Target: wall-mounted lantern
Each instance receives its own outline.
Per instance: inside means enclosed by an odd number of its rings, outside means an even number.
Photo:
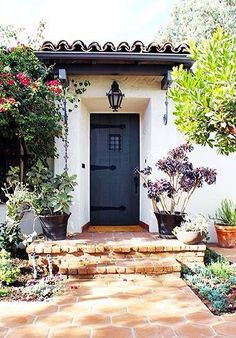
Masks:
[[[119,107],[120,108],[121,108],[121,104],[124,96],[125,96],[121,91],[117,82],[115,81],[114,80],[108,93],[105,94],[108,96],[110,107],[113,111],[113,112],[117,112]]]

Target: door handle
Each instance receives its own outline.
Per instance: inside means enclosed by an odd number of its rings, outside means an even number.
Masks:
[[[136,175],[134,178],[135,191],[136,195],[138,193],[139,179]]]

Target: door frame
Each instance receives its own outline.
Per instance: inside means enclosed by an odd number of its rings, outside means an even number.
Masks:
[[[89,206],[88,204],[89,210],[89,223],[90,225],[91,213],[91,173],[90,169],[91,161],[91,115],[111,115],[109,116],[121,114],[122,115],[138,115],[139,127],[139,137],[138,141],[139,149],[139,166],[140,168],[141,154],[141,114],[138,112],[112,112],[114,113],[108,112],[90,112],[89,115],[88,123],[89,137],[89,150],[88,148],[89,154],[89,163],[88,167],[89,173]],[[147,230],[148,230],[149,226],[140,220],[141,206],[141,193],[140,189],[141,185],[141,182],[139,182],[139,213],[138,217],[139,221],[139,225]]]

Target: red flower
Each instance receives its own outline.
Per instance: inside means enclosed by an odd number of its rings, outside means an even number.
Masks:
[[[61,84],[59,80],[50,80],[52,81],[48,81],[46,84],[49,88],[50,91],[54,93],[55,93],[56,96],[59,96],[61,94],[62,90],[60,86]]]
[[[14,80],[13,79],[9,79],[8,83],[10,86],[14,85]]]
[[[25,75],[24,74],[20,72],[20,73],[17,74],[17,78],[22,85],[27,86],[30,84],[30,78]]]

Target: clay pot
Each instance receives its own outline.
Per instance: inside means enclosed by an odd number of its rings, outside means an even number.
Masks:
[[[215,224],[215,229],[217,234],[218,242],[218,243],[220,247],[228,248],[232,248],[236,246],[236,226],[231,226],[220,224]]]

